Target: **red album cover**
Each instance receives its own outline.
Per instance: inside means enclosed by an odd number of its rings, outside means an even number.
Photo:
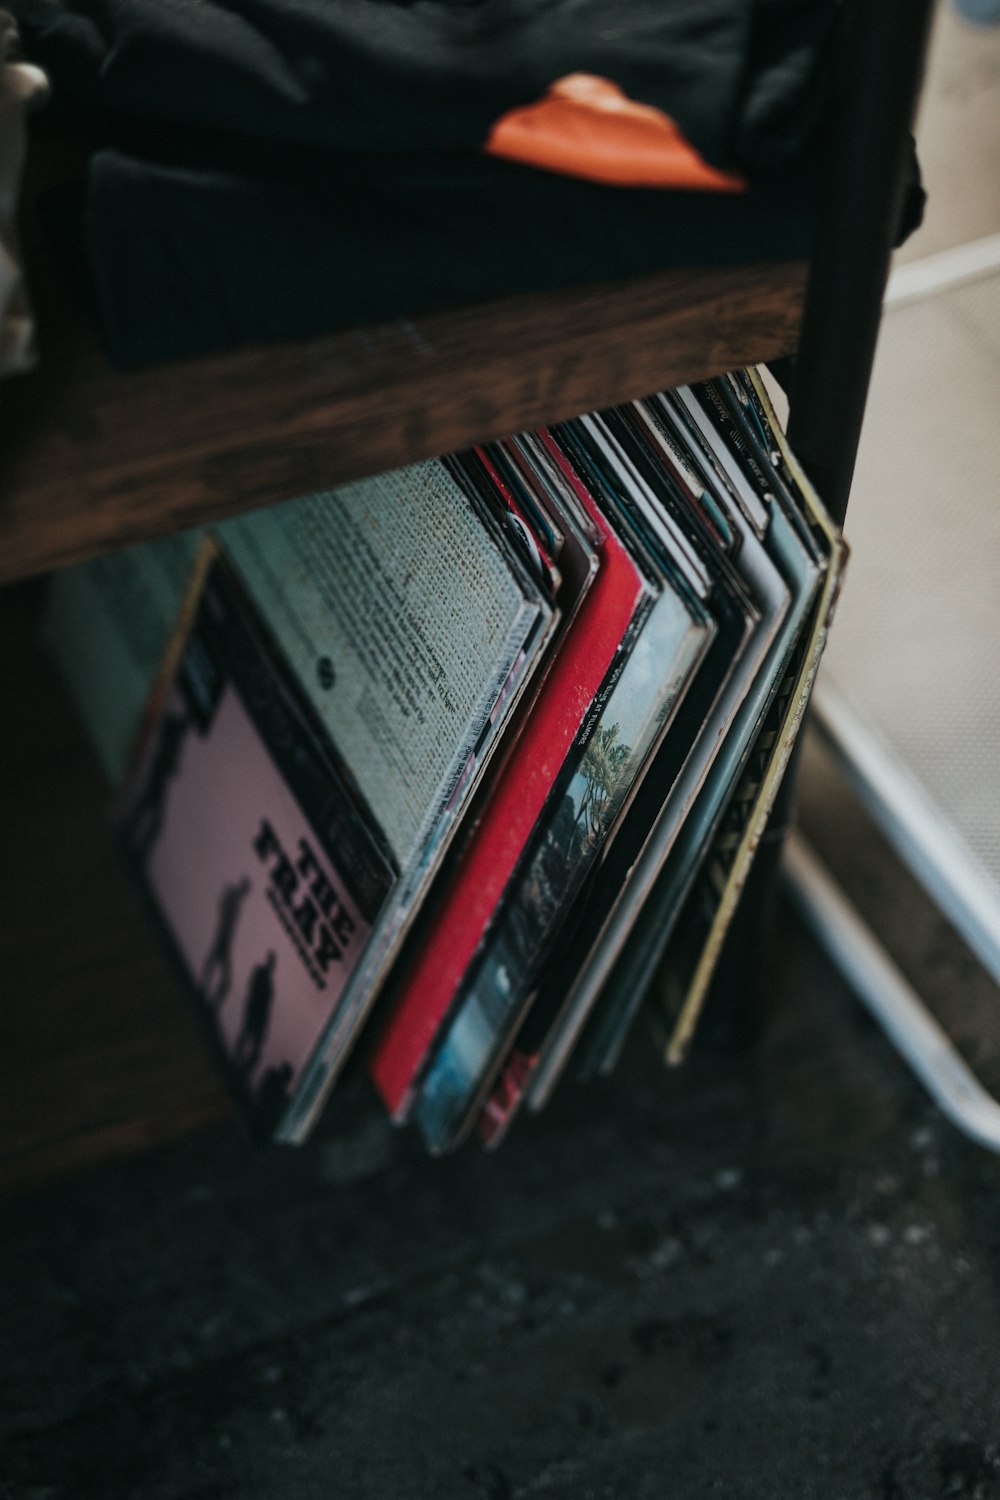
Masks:
[[[537,1053],[528,1054],[518,1049],[516,1045],[507,1060],[500,1076],[482,1109],[476,1124],[476,1132],[482,1144],[490,1149],[497,1146],[503,1138],[522,1100],[525,1089],[537,1060]]]
[[[448,887],[434,911],[422,943],[403,979],[390,1015],[376,1039],[369,1062],[370,1074],[393,1117],[404,1118],[425,1058],[527,842],[566,757],[605,678],[646,590],[642,575],[623,544],[609,528],[597,504],[548,433],[542,439],[599,532],[600,567],[596,578],[570,625],[519,736],[515,751],[506,761]]]

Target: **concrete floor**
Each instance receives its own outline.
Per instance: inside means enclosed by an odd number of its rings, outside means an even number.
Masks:
[[[703,1057],[665,1077],[641,1033],[616,1078],[592,1090],[571,1089],[492,1158],[472,1151],[432,1164],[408,1134],[391,1131],[362,1094],[341,1096],[320,1137],[301,1152],[256,1155],[234,1131],[222,1129],[5,1204],[0,1292],[0,1495],[6,1500],[209,1500],[325,1496],[512,1500],[516,1497],[813,1496],[833,1499],[1000,1495],[1000,1264],[998,1165],[948,1129],[792,923],[785,921],[773,949],[768,1026],[749,1057]],[[922,958],[948,983],[949,952],[928,942]]]
[[[390,1130],[360,1086],[340,1095],[318,1138],[300,1152],[254,1152],[233,1126],[9,1200],[0,1209],[0,1500],[247,1500],[323,1496],[524,1500],[528,1497],[822,1497],[834,1500],[1000,1496],[1000,1162],[962,1140],[941,1118],[786,911],[770,949],[763,1034],[746,1056],[697,1055],[684,1071],[663,1075],[641,1028],[616,1078],[587,1090],[565,1089],[545,1116],[514,1133],[500,1154],[428,1162],[411,1136]],[[995,996],[951,932],[893,861],[813,750],[803,780],[803,818],[939,1007],[950,1011],[982,1073],[1000,1086]],[[1000,32],[969,34],[943,14],[926,110],[975,121],[975,154],[996,125]],[[952,212],[932,210],[926,247],[967,237]],[[976,175],[975,213],[1000,191],[996,153]],[[939,149],[923,152],[932,194]],[[1000,229],[987,215],[967,235]]]

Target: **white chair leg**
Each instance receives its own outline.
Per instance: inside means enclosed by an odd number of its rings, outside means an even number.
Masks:
[[[952,1122],[969,1137],[993,1151],[1000,1152],[1000,1103],[983,1087],[914,989],[910,986],[801,835],[793,831],[786,843],[783,867],[784,882],[796,910],[925,1087]]]

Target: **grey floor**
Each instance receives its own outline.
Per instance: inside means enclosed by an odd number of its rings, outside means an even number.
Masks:
[[[940,285],[887,311],[852,501],[850,531],[853,556],[822,676],[821,693],[833,690],[922,791],[922,806],[952,823],[955,837],[979,868],[993,905],[1000,908],[1000,579],[1000,233],[989,244],[991,266],[970,280]],[[944,276],[955,262],[938,260],[929,268]]]
[[[610,1084],[570,1092],[490,1159],[469,1151],[437,1165],[380,1120],[365,1097],[341,1097],[321,1137],[300,1153],[255,1154],[228,1129],[93,1173],[4,1206],[0,1379],[0,1493],[5,1500],[316,1497],[623,1497],[900,1497],[1000,1496],[1000,1266],[998,1165],[946,1127],[791,922],[783,922],[773,952],[765,1035],[748,1057],[701,1057],[666,1079],[642,1034]],[[955,980],[951,951],[927,930],[922,954],[942,987]]]
[[[56,1184],[0,1205],[0,1498],[7,1499],[255,1500],[259,1497],[655,1497],[827,1497],[832,1500],[1000,1497],[1000,1162],[963,1140],[938,1114],[786,911],[781,911],[769,956],[759,1042],[739,1057],[702,1052],[680,1073],[663,1074],[641,1029],[615,1078],[590,1090],[569,1089],[490,1158],[471,1150],[437,1164],[383,1123],[360,1087],[339,1097],[318,1138],[300,1152],[256,1152],[230,1127]],[[1000,1085],[996,994],[941,917],[897,865],[812,746],[802,784],[803,821],[993,1084]],[[925,116],[925,167],[950,191],[967,131],[974,204],[967,234],[957,208],[927,222],[927,251],[1000,230],[1000,32],[970,34],[943,14]]]

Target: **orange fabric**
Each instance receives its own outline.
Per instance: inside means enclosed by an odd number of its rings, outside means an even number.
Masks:
[[[747,184],[741,176],[712,168],[685,138],[674,121],[660,109],[631,100],[614,82],[593,75],[573,74],[557,80],[540,101],[509,111],[493,125],[485,146],[487,153],[553,171],[614,185],[743,192]]]

